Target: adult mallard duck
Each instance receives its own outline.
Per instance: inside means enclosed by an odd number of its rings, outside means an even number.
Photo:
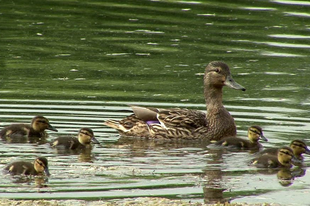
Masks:
[[[46,158],[44,157],[39,157],[35,159],[34,163],[29,162],[25,161],[18,161],[8,164],[4,169],[4,170],[13,175],[43,175],[44,171],[47,176],[49,176],[50,175],[48,167],[48,162]]]
[[[259,156],[259,157],[254,159],[251,164],[256,166],[260,168],[279,168],[283,167],[290,168],[292,167],[292,161],[294,161],[296,160],[294,156],[293,151],[290,147],[288,147],[284,146],[286,147],[281,147],[278,151],[277,156],[271,155],[265,155]]]
[[[178,139],[196,139],[219,140],[225,137],[236,135],[236,128],[233,117],[230,114],[225,108],[222,103],[222,88],[225,86],[235,89],[245,91],[245,88],[234,81],[231,75],[229,67],[225,63],[217,61],[209,63],[205,70],[204,79],[204,93],[207,109],[207,113],[195,110],[174,108],[176,109],[163,109],[132,106],[134,114],[127,117],[122,120],[107,120],[104,124],[119,131],[120,134],[126,136],[131,136],[153,138]]]
[[[257,126],[250,126],[248,130],[248,140],[246,139],[241,138],[237,137],[231,137],[225,138],[215,143],[215,145],[218,145],[232,148],[239,149],[249,149],[253,150],[255,149],[259,149],[263,146],[258,142],[261,138],[264,141],[268,141],[266,137],[263,135],[263,131],[261,127]]]
[[[46,134],[45,130],[59,131],[56,129],[50,124],[48,119],[42,116],[37,116],[32,119],[32,120],[31,124],[14,124],[7,126],[0,131],[0,136],[2,140],[5,140],[9,142],[18,142],[26,138],[23,137],[28,137],[28,140],[32,142],[33,138],[34,139],[44,138],[47,137],[47,132]]]
[[[290,144],[289,146],[293,151],[295,158],[301,161],[303,160],[303,158],[302,154],[306,154],[310,155],[310,151],[305,142],[301,140],[293,140]],[[259,155],[272,155],[276,156],[278,154],[279,148],[269,148],[260,152]]]
[[[78,133],[78,137],[59,137],[54,140],[50,143],[53,148],[63,149],[68,150],[77,150],[86,148],[90,148],[91,150],[91,143],[98,144],[100,144],[98,140],[94,137],[94,135],[93,131],[89,128],[81,128]]]

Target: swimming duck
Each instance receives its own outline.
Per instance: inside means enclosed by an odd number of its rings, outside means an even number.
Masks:
[[[178,139],[196,139],[219,140],[225,137],[236,135],[236,128],[233,117],[230,114],[225,108],[222,103],[222,88],[225,86],[235,89],[245,91],[245,88],[234,81],[231,75],[228,65],[222,62],[216,61],[209,63],[205,70],[204,79],[204,93],[207,109],[207,113],[196,110],[184,109],[174,108],[176,109],[164,109],[140,107],[136,106],[131,106],[134,113],[120,121],[116,120],[107,120],[104,124],[119,131],[120,134],[124,136],[129,136],[153,138]]]
[[[252,161],[252,165],[254,165],[260,168],[282,168],[280,167],[291,168],[292,166],[292,160],[295,160],[293,150],[289,147],[284,146],[286,147],[281,147],[278,151],[277,156],[271,155],[263,155],[257,158]]]
[[[32,120],[31,124],[13,124],[8,126],[4,128],[0,131],[0,136],[2,140],[7,140],[5,141],[13,142],[18,139],[26,137],[45,138],[47,137],[47,133],[45,132],[46,128],[48,130],[57,131],[55,132],[59,131],[56,129],[50,124],[48,119],[42,116],[37,116],[32,119]]]
[[[4,170],[13,175],[42,175],[44,171],[46,175],[49,176],[50,176],[49,170],[48,167],[48,162],[46,158],[44,157],[39,157],[35,159],[34,163],[23,161],[19,161],[8,164],[4,169]]]
[[[249,140],[237,137],[231,137],[225,138],[215,143],[215,145],[227,146],[228,147],[239,149],[260,149],[262,146],[258,141],[261,139],[265,141],[268,141],[266,137],[263,134],[262,128],[258,126],[252,126],[248,128],[248,138]]]
[[[54,140],[50,143],[52,147],[60,149],[71,150],[77,150],[86,148],[90,148],[91,150],[91,143],[98,144],[100,144],[98,140],[94,137],[94,133],[93,132],[90,128],[81,128],[78,133],[78,138],[74,137],[59,137]]]
[[[289,146],[293,151],[295,158],[301,161],[303,160],[303,158],[302,154],[306,154],[310,155],[310,151],[305,142],[301,140],[293,140],[290,144]],[[264,155],[269,154],[267,155],[272,155],[276,156],[278,153],[279,148],[268,148],[270,149],[266,149],[259,153],[260,155]]]

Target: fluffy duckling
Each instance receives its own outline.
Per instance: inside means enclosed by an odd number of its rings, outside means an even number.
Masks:
[[[261,139],[265,141],[269,141],[268,140],[263,134],[263,131],[261,127],[257,126],[250,126],[248,130],[248,140],[242,138],[236,137],[229,137],[219,141],[214,144],[216,145],[225,146],[238,149],[260,149],[262,146],[258,141]]]
[[[46,158],[44,157],[39,157],[35,159],[34,163],[23,161],[19,161],[11,163],[4,168],[4,170],[13,175],[42,175],[44,171],[46,175],[49,176],[50,176],[49,170],[48,167],[48,162]]]
[[[63,149],[68,150],[77,150],[87,148],[92,148],[91,143],[98,144],[100,144],[98,140],[94,137],[94,135],[93,131],[89,128],[81,128],[78,133],[78,138],[74,137],[59,137],[54,140],[50,143],[53,148]]]
[[[293,140],[290,144],[289,146],[293,151],[295,158],[301,161],[303,160],[303,158],[302,154],[306,154],[310,155],[310,151],[305,142],[301,140]],[[260,155],[264,155],[269,154],[267,155],[272,155],[276,156],[278,153],[279,148],[268,148],[270,149],[266,149],[259,153]]]
[[[45,132],[46,128],[48,130],[57,131],[55,132],[59,131],[56,129],[50,124],[48,119],[42,116],[37,116],[32,119],[32,120],[31,124],[13,124],[8,126],[4,128],[0,131],[0,136],[2,140],[4,140],[14,142],[14,139],[20,139],[18,138],[28,137],[43,138],[47,137],[47,133]]]
[[[295,160],[293,150],[289,147],[284,146],[286,147],[281,147],[278,151],[277,156],[271,155],[263,155],[253,160],[251,164],[256,166],[260,168],[283,168],[283,167],[287,168],[291,168],[292,166],[292,159],[293,161]]]

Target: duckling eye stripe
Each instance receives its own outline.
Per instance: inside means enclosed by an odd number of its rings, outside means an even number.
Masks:
[[[89,133],[85,132],[79,132],[82,134],[86,135],[91,136]]]
[[[292,144],[295,146],[296,146],[300,147],[305,148],[305,146],[301,144],[295,143]]]
[[[261,134],[256,130],[250,129],[250,131],[255,133],[259,135]]]
[[[44,164],[38,160],[36,161],[39,165],[44,166]]]

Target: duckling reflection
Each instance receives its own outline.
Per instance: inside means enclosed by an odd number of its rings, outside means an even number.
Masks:
[[[229,137],[219,141],[215,143],[215,145],[224,146],[232,149],[245,150],[243,149],[254,150],[259,150],[263,146],[258,142],[260,139],[264,141],[268,141],[266,137],[263,135],[263,131],[261,127],[257,126],[252,126],[248,128],[248,140],[246,139],[241,138],[237,137]]]
[[[48,187],[47,182],[48,184],[48,177],[44,176],[36,176],[14,175],[16,176],[12,176],[12,182],[18,184],[24,184],[31,185],[33,182],[36,188],[41,188]]]
[[[302,154],[306,154],[310,155],[310,151],[305,142],[301,140],[294,140],[290,143],[289,147],[293,150],[294,156],[295,158],[299,160],[299,161],[294,162],[295,165],[301,165],[302,162],[304,158],[302,155]],[[266,149],[259,153],[259,155],[272,155],[276,156],[278,154],[279,148],[268,148],[270,149]]]
[[[93,157],[91,153],[92,147],[93,149],[92,143],[101,146],[99,142],[95,137],[93,132],[92,129],[88,128],[81,128],[78,133],[78,137],[69,137],[63,136],[65,137],[59,137],[53,140],[50,144],[52,148],[56,148],[58,153],[63,154],[80,154],[80,156],[79,160],[85,162],[91,162],[91,159],[93,159]]]
[[[14,124],[7,126],[0,131],[0,135],[1,139],[6,141],[10,143],[24,143],[29,142],[31,143],[44,141],[48,136],[45,130],[49,130],[56,131],[57,133],[57,129],[56,129],[50,124],[48,119],[42,116],[37,116],[32,119],[32,120],[31,124]]]
[[[29,162],[25,161],[18,161],[8,164],[4,169],[4,171],[12,175],[32,175],[34,176],[39,175],[43,175],[44,173],[48,176],[50,175],[48,166],[48,162],[46,158],[44,157],[39,157],[35,159],[34,163]]]

